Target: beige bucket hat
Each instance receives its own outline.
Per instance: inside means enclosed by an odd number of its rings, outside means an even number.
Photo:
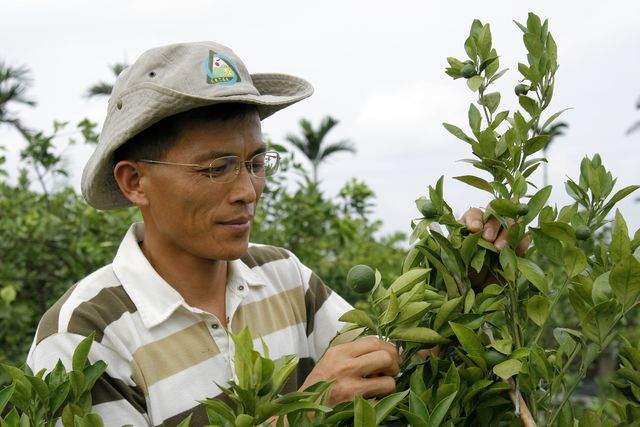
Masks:
[[[256,105],[261,120],[280,110],[309,96],[314,92],[311,84],[300,78],[283,74],[250,74],[241,60],[231,49],[216,43],[205,41],[201,42],[168,45],[152,49],[142,54],[138,60],[122,72],[115,83],[108,105],[107,115],[95,150],[84,168],[81,183],[82,193],[87,202],[96,209],[105,210],[123,207],[132,205],[121,193],[113,175],[113,155],[115,150],[137,134],[162,119],[192,109],[220,103],[243,103]]]

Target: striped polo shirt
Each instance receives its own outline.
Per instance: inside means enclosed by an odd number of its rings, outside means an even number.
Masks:
[[[94,409],[103,419],[106,426],[174,426],[193,412],[192,425],[207,425],[205,409],[198,401],[222,395],[216,384],[225,385],[234,377],[233,361],[234,343],[217,318],[210,313],[188,305],[177,291],[159,276],[138,247],[145,231],[142,223],[132,225],[122,242],[112,263],[96,271],[73,286],[41,319],[27,362],[33,370],[52,369],[60,358],[69,370],[74,349],[90,333],[95,332],[95,340],[89,355],[90,361],[104,360],[109,366],[92,391]],[[342,298],[325,286],[319,278],[290,252],[273,246],[250,244],[247,253],[240,259],[229,262],[226,295],[227,327],[236,334],[248,325],[256,350],[262,351],[261,338],[266,343],[272,359],[289,354],[298,354],[300,362],[284,391],[296,390],[343,326],[337,319],[351,307]]]

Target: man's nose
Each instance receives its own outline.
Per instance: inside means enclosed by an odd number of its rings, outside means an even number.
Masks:
[[[242,163],[238,165],[239,170],[236,178],[231,183],[232,187],[231,192],[231,196],[232,202],[239,201],[246,203],[256,202],[257,194],[256,186],[260,184],[258,179],[252,176],[249,170],[250,166]]]

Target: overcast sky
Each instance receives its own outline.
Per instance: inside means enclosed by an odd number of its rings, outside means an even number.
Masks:
[[[50,130],[53,119],[75,123],[85,116],[101,124],[106,110],[106,99],[85,99],[86,88],[101,80],[112,80],[108,64],[134,60],[149,47],[184,41],[213,40],[231,47],[242,58],[250,72],[283,72],[306,78],[316,87],[314,96],[263,121],[263,130],[276,142],[282,142],[287,133],[298,131],[298,120],[304,116],[316,125],[328,113],[341,121],[328,141],[349,138],[357,145],[358,155],[340,154],[319,170],[323,188],[332,195],[352,176],[366,182],[377,194],[375,216],[384,221],[384,231],[409,231],[409,220],[418,215],[413,203],[443,174],[445,178],[445,197],[458,213],[473,205],[486,205],[488,195],[450,179],[454,176],[476,172],[470,166],[456,161],[471,155],[467,145],[445,132],[441,122],[450,122],[466,129],[466,113],[473,96],[462,80],[454,81],[444,74],[447,56],[464,57],[463,43],[474,17],[491,24],[494,46],[500,55],[501,67],[511,68],[497,88],[503,91],[502,108],[516,108],[512,89],[518,81],[517,62],[526,62],[521,33],[512,20],[524,22],[531,7],[514,1],[324,1],[222,1],[60,0],[22,0],[3,3],[0,31],[0,60],[28,66],[34,80],[30,95],[39,102],[37,108],[18,110],[25,123],[32,128]],[[566,136],[557,140],[549,151],[549,182],[555,186],[551,201],[560,205],[569,203],[563,184],[567,176],[577,178],[580,158],[599,152],[606,167],[618,178],[618,187],[640,183],[640,131],[627,135],[626,130],[640,118],[636,103],[640,95],[640,1],[599,1],[536,1],[533,11],[548,21],[559,48],[559,69],[554,100],[549,113],[571,107],[561,118],[570,125]],[[78,188],[81,171],[91,149],[81,146],[65,151],[71,170],[70,184]],[[640,202],[634,202],[639,192],[620,205],[633,233],[640,225]],[[21,137],[6,129],[0,129],[0,144],[10,147],[9,160],[15,165]],[[532,179],[541,184],[540,173]]]

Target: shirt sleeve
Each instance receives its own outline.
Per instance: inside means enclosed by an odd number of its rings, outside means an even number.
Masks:
[[[133,380],[133,368],[131,363],[116,352],[98,342],[93,342],[88,357],[90,364],[100,360],[108,364],[105,371],[95,384],[91,392],[93,406],[92,411],[101,416],[105,426],[120,426],[128,424],[136,426],[151,426],[146,410],[145,392]],[[81,335],[66,332],[62,332],[48,336],[38,343],[34,343],[27,359],[27,363],[34,372],[41,370],[51,371],[60,359],[68,372],[71,368],[73,353],[76,347],[85,337]]]

